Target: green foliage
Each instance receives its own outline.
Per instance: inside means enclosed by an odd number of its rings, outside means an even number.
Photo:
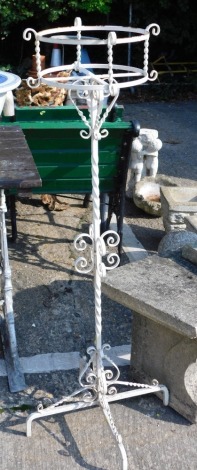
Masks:
[[[169,0],[159,0],[156,2],[153,0],[138,0],[138,2],[134,2],[136,19],[139,24],[143,16],[145,24],[156,22],[160,25],[161,31],[158,44],[160,43],[164,53],[168,50],[168,55],[171,55],[176,60],[190,58],[195,55],[197,39],[197,30],[196,26],[197,20],[197,9],[192,0],[174,0],[174,3]]]
[[[76,16],[81,16],[84,24],[102,24],[107,23],[127,26],[129,22],[129,6],[132,5],[132,27],[145,27],[149,24],[155,22],[159,24],[161,29],[160,35],[156,38],[151,39],[153,45],[150,49],[151,56],[151,60],[157,59],[160,55],[164,55],[174,60],[196,60],[197,46],[197,3],[192,0],[147,0],[30,0],[0,0],[0,38],[8,38],[4,41],[0,41],[0,57],[1,63],[5,56],[6,60],[14,63],[19,60],[17,57],[17,51],[21,47],[19,39],[22,35],[23,30],[27,27],[33,27],[38,31],[52,26],[67,26],[73,24],[73,21]]]
[[[108,13],[113,0],[37,0],[1,0],[1,7],[0,26],[1,36],[6,36],[12,27],[14,25],[23,21],[31,18],[38,21],[41,24],[52,23],[56,22],[61,17],[66,17],[68,13],[72,11],[76,13],[76,15],[82,10],[89,12],[99,12],[104,14]]]
[[[1,35],[7,35],[13,25],[14,25],[30,18],[38,19],[43,16],[43,14],[47,17],[49,21],[55,21],[61,14],[65,14],[67,10],[67,6],[64,6],[65,2],[62,0],[1,0],[1,18],[0,22],[1,28]]]
[[[77,11],[78,10],[84,10],[88,12],[94,12],[98,11],[104,14],[107,14],[109,11],[112,4],[112,0],[72,0],[68,2],[70,7],[71,7]]]

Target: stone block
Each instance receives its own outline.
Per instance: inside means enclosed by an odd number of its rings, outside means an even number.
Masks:
[[[170,400],[169,405],[192,423],[197,423],[197,339],[191,339],[172,330],[144,316],[134,312],[133,316],[132,331],[131,371],[132,380],[144,383],[151,383],[153,379],[157,379],[159,383],[166,385],[170,393]]]
[[[160,190],[161,192],[161,203],[163,219],[164,226],[166,231],[181,229],[186,229],[185,217],[196,214],[197,216],[197,188],[193,187],[169,187],[161,186]]]

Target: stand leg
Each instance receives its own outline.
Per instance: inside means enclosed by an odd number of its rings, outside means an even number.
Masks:
[[[6,206],[5,199],[5,195],[3,190],[1,190],[0,205],[0,221],[1,243],[1,258],[2,280],[2,292],[3,296],[2,305],[3,317],[1,323],[1,332],[5,359],[8,376],[9,387],[11,392],[17,392],[26,388],[24,376],[20,364],[17,348],[13,307],[12,292],[11,271],[9,263],[7,239],[7,235],[5,219]]]

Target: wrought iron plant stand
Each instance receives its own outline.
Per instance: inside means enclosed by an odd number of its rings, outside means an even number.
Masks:
[[[119,257],[116,251],[112,253],[111,249],[118,246],[119,240],[118,234],[114,231],[109,230],[100,235],[100,203],[98,163],[99,159],[99,141],[108,136],[108,131],[104,129],[103,125],[119,94],[120,89],[144,83],[148,80],[154,80],[157,75],[156,71],[148,72],[148,56],[150,31],[155,35],[159,34],[159,26],[151,23],[146,29],[137,29],[129,27],[107,26],[83,26],[80,18],[75,18],[74,26],[47,30],[39,32],[29,28],[24,31],[24,40],[30,40],[33,34],[35,38],[35,46],[37,70],[37,79],[28,78],[29,85],[34,87],[42,83],[68,90],[69,97],[87,129],[80,132],[82,139],[91,139],[92,189],[93,216],[89,234],[79,234],[74,241],[75,248],[81,253],[75,264],[76,270],[82,274],[94,272],[95,311],[95,345],[87,349],[88,357],[83,360],[80,368],[79,379],[80,388],[56,403],[45,408],[40,404],[36,412],[32,413],[27,420],[27,435],[31,437],[31,424],[34,419],[94,406],[100,405],[119,447],[122,458],[123,470],[128,468],[126,452],[120,435],[114,423],[109,406],[110,402],[150,393],[162,392],[164,405],[168,404],[169,397],[167,388],[156,381],[151,385],[123,381],[119,380],[120,372],[117,366],[108,356],[107,352],[111,347],[107,344],[102,344],[101,282],[107,271],[117,267],[119,263]],[[71,64],[41,70],[40,47],[41,42],[76,46],[76,61]],[[143,52],[143,60],[144,64],[142,69],[130,66],[113,64],[113,50],[118,44],[144,43]],[[88,45],[105,46],[107,53],[107,60],[105,64],[91,63],[91,68],[94,72],[88,70],[88,64],[81,64],[81,48]],[[78,105],[80,99],[85,99],[89,113],[89,119],[84,115],[83,108]],[[65,72],[74,71],[75,73],[68,76],[57,76],[58,72]],[[82,36],[88,32],[101,36],[100,37]],[[105,108],[104,104],[110,96],[110,102]],[[104,369],[104,361],[109,364],[109,368]],[[119,391],[120,387],[129,388],[129,390]],[[90,257],[86,255],[86,250],[90,251]]]

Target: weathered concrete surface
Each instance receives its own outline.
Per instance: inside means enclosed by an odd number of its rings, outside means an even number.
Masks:
[[[196,243],[185,245],[182,249],[182,256],[186,259],[197,265],[197,242],[194,242]]]
[[[133,310],[134,314],[132,330],[132,345],[131,366],[134,380],[149,382],[155,378],[168,387],[170,392],[170,405],[193,423],[197,421],[197,307],[196,299],[197,285],[197,269],[193,268],[188,264],[183,267],[179,263],[169,259],[161,258],[155,255],[147,258],[134,265],[126,265],[109,274],[108,278],[103,283],[103,292],[111,298]]]
[[[25,419],[27,413],[19,411],[8,411],[0,415],[0,469],[5,470],[77,470],[81,469],[92,470],[122,470],[122,464],[119,451],[100,408],[94,408],[38,421],[33,423],[31,439],[25,436]],[[128,457],[128,470],[196,470],[196,459],[197,455],[196,442],[196,425],[191,425],[183,418],[168,407],[164,407],[158,398],[149,395],[148,399],[140,398],[112,404],[111,409],[118,431],[121,432]]]

